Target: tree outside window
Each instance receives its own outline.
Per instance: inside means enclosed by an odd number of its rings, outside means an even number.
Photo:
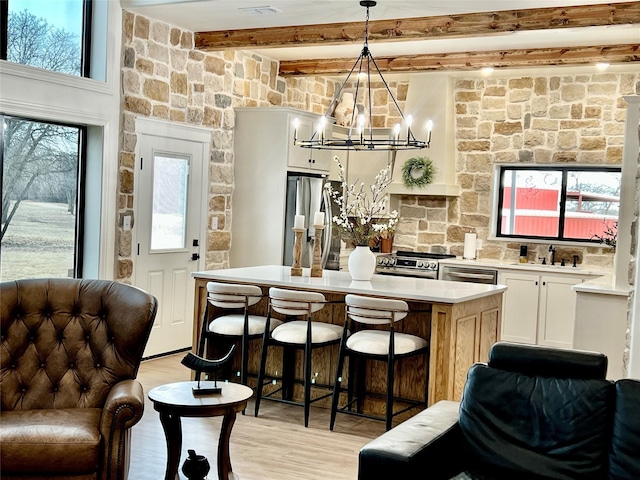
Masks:
[[[85,32],[83,25],[88,24],[91,2],[83,0],[3,0],[3,25],[7,25],[3,35],[6,39],[3,46],[2,58],[12,62],[77,76],[89,76],[89,72],[84,70],[83,65],[88,64],[84,59],[83,51],[88,51],[89,31]]]
[[[0,264],[0,276],[3,281],[18,278],[50,276],[60,277],[75,276],[79,259],[77,246],[78,232],[77,226],[80,150],[83,128],[60,125],[7,116],[2,118],[2,202],[0,240],[1,259]]]
[[[540,167],[504,167],[499,168],[500,184],[496,233],[498,237],[505,237],[576,241],[597,241],[617,230],[621,177],[620,168]]]

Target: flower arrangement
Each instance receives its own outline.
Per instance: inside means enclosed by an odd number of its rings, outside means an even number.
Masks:
[[[335,215],[331,220],[341,229],[344,240],[356,246],[369,246],[371,241],[376,237],[382,234],[387,235],[394,232],[398,221],[398,211],[387,212],[387,203],[384,191],[392,179],[391,164],[389,164],[376,175],[374,183],[369,187],[371,197],[366,196],[365,184],[356,182],[352,184],[347,184],[345,170],[338,156],[333,156],[339,167],[339,180],[342,186],[342,192],[335,191],[328,183],[325,187],[333,200],[340,208],[339,215]]]
[[[379,229],[381,239],[382,238],[393,238],[396,228],[399,219],[395,217],[389,217],[385,222],[381,223],[377,223],[375,227]]]

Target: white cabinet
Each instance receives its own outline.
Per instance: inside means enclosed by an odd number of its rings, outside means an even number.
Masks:
[[[311,125],[319,116],[289,108],[274,107],[270,108],[235,108],[234,150],[234,185],[232,201],[226,208],[232,208],[230,267],[237,267],[270,264],[278,265],[283,263],[283,240],[286,205],[287,171],[303,172],[326,175],[329,171],[330,151],[322,151],[327,162],[319,162],[316,157],[309,157],[311,150],[293,145],[293,120],[298,117],[303,125]],[[297,134],[303,135],[301,126]],[[316,158],[315,163],[308,160]],[[320,151],[313,150],[314,155]]]
[[[508,288],[503,297],[503,305],[502,340],[523,343],[543,345],[564,348],[573,348],[574,318],[576,295],[571,286],[583,282],[582,277],[575,275],[562,275],[527,273],[504,271],[499,273],[498,283],[506,285]]]
[[[325,174],[329,173],[331,166],[331,152],[327,150],[321,150],[305,148],[293,144],[295,131],[294,120],[298,120],[297,140],[309,140],[318,128],[320,116],[304,112],[288,112],[286,122],[289,129],[288,138],[291,140],[288,143],[288,164],[289,170],[303,172],[315,172]]]

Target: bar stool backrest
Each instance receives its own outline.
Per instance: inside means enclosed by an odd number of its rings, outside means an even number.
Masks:
[[[272,286],[269,290],[270,304],[272,309],[277,312],[284,315],[309,315],[322,309],[326,302],[324,295],[318,292],[299,291],[282,289]]]
[[[373,325],[388,325],[392,322],[398,322],[407,316],[409,309],[407,303],[401,300],[379,298],[348,294],[345,297],[346,310],[348,317],[357,322]]]
[[[208,297],[208,301],[213,305],[219,308],[233,309],[249,307],[259,302],[263,295],[260,287],[252,285],[247,285],[229,284],[214,282],[207,282]]]

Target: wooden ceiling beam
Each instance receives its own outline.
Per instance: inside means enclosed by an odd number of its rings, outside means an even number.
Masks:
[[[635,24],[640,23],[640,1],[620,3],[518,10],[372,21],[369,22],[369,39],[372,43],[376,41],[412,41],[438,38],[469,37],[508,32],[565,28]],[[197,49],[212,51],[228,49],[246,49],[337,44],[361,42],[364,36],[364,22],[357,22],[233,30],[201,32],[195,32],[195,44]]]
[[[407,72],[449,70],[475,70],[485,67],[503,68],[508,67],[528,67],[550,65],[581,65],[599,62],[619,63],[640,62],[640,44],[623,45],[526,49],[492,51],[460,52],[452,53],[413,55],[375,58],[376,62],[382,73],[395,72]],[[281,61],[279,74],[283,76],[312,75],[334,75],[348,73],[354,65],[354,59],[314,59],[307,60]]]

